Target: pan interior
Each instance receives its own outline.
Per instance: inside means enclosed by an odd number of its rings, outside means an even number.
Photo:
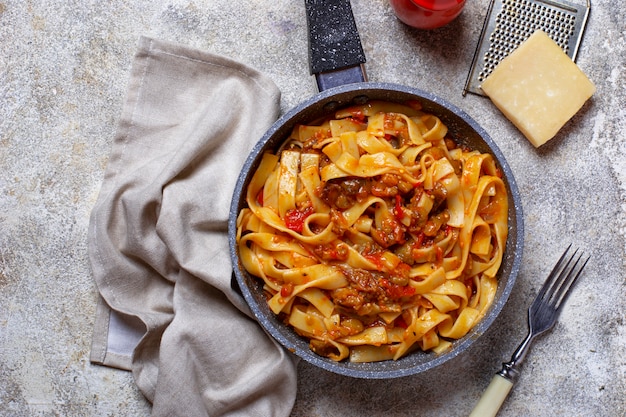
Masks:
[[[510,294],[519,270],[523,244],[523,218],[520,196],[512,173],[500,150],[486,132],[468,115],[458,108],[427,92],[399,85],[383,83],[358,83],[327,90],[304,102],[281,117],[256,144],[243,167],[234,192],[229,221],[229,242],[236,283],[256,318],[265,330],[284,347],[296,355],[314,365],[335,373],[352,377],[374,379],[392,378],[416,374],[430,369],[461,354],[481,335],[488,329],[502,309]],[[257,167],[264,152],[277,150],[286,139],[295,125],[301,123],[305,124],[347,106],[364,103],[370,100],[382,100],[400,103],[417,99],[426,111],[436,115],[446,124],[452,137],[461,145],[492,154],[503,174],[509,200],[509,210],[508,214],[509,230],[504,258],[498,276],[499,284],[494,302],[482,320],[464,337],[453,342],[452,347],[442,354],[416,351],[398,360],[367,363],[337,362],[313,353],[309,348],[307,340],[299,336],[289,327],[279,321],[269,308],[259,280],[248,273],[239,261],[236,240],[236,221],[239,211],[246,206],[245,197],[248,184]]]

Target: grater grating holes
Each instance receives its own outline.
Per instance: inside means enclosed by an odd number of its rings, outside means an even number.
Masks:
[[[502,0],[502,9],[495,18],[495,29],[489,37],[489,47],[483,58],[483,67],[478,76],[478,81],[482,82],[495,68],[499,62],[518,46],[536,30],[540,29],[544,31],[567,53],[569,49],[569,39],[574,33],[576,21],[576,15],[566,11],[554,9],[541,4],[525,0]]]

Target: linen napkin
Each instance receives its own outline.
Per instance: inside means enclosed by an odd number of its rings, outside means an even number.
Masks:
[[[100,294],[90,360],[94,363],[131,370],[140,390],[153,405],[152,416],[198,416],[209,415],[288,416],[295,400],[296,377],[294,360],[274,341],[266,335],[252,316],[241,296],[231,288],[231,267],[227,235],[227,223],[232,192],[241,167],[249,151],[279,114],[280,91],[270,80],[257,71],[225,57],[142,36],[133,62],[126,98],[100,192],[90,218],[88,245],[93,276]]]

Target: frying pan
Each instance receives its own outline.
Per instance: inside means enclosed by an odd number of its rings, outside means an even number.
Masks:
[[[502,153],[484,129],[462,110],[431,93],[407,86],[387,83],[367,82],[363,66],[365,60],[349,0],[305,0],[309,30],[309,37],[311,73],[315,75],[320,92],[286,113],[272,125],[253,148],[244,165],[237,182],[230,209],[229,228],[230,253],[234,271],[233,286],[240,291],[255,317],[266,332],[288,350],[311,364],[331,372],[356,378],[377,379],[394,378],[416,374],[433,368],[461,354],[488,329],[502,309],[512,291],[519,269],[522,255],[524,230],[521,200],[513,174]],[[269,309],[260,280],[250,275],[243,267],[239,257],[236,239],[236,222],[238,214],[246,205],[246,189],[265,151],[277,152],[296,124],[307,124],[342,107],[365,103],[369,100],[382,100],[394,102],[419,101],[425,111],[436,115],[447,125],[450,135],[461,145],[492,154],[502,173],[509,199],[508,221],[509,231],[503,260],[498,276],[498,286],[494,302],[480,322],[464,337],[453,342],[451,348],[440,354],[416,351],[398,360],[366,363],[337,362],[316,354],[309,349],[309,342],[279,320]]]

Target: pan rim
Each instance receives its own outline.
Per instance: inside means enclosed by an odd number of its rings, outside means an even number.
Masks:
[[[460,108],[436,95],[413,87],[390,83],[363,82],[344,85],[325,90],[311,97],[289,110],[270,127],[253,147],[244,163],[236,184],[231,203],[228,225],[228,232],[231,260],[233,267],[233,287],[237,287],[255,318],[268,335],[293,354],[315,366],[337,374],[356,378],[371,379],[390,379],[418,374],[436,367],[464,353],[474,341],[486,332],[500,314],[512,291],[520,268],[523,251],[524,230],[523,211],[520,194],[512,171],[500,149],[487,132],[470,116]],[[238,257],[236,238],[236,222],[247,183],[261,154],[272,141],[278,141],[275,135],[291,125],[312,107],[327,104],[343,94],[349,94],[353,100],[365,95],[361,93],[372,91],[398,93],[431,102],[445,109],[461,119],[473,129],[495,158],[503,174],[510,200],[509,219],[509,236],[505,253],[514,258],[507,273],[506,286],[497,290],[500,294],[480,322],[464,337],[453,342],[454,347],[441,354],[430,352],[416,352],[412,355],[419,354],[431,356],[426,361],[419,363],[406,362],[409,366],[395,366],[405,358],[395,362],[393,366],[386,361],[363,364],[356,364],[348,362],[336,362],[318,355],[289,339],[284,333],[288,326],[276,324],[277,320],[269,318],[247,284]],[[514,224],[514,237],[511,237],[511,219]],[[500,280],[502,267],[498,274]]]

